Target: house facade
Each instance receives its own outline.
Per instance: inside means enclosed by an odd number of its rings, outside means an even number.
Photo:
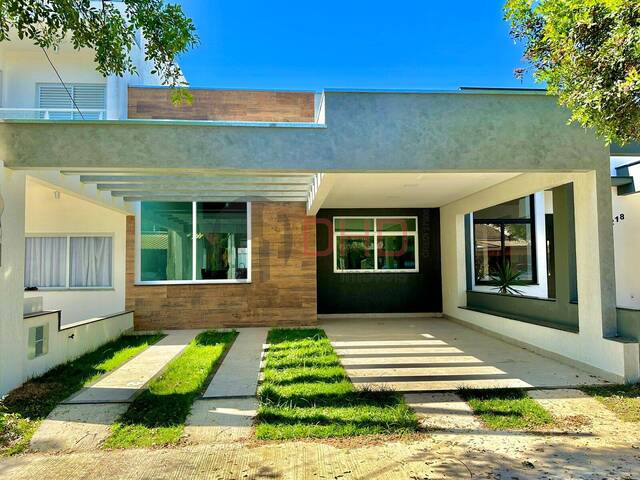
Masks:
[[[619,256],[614,254],[614,197],[609,148],[591,132],[567,124],[568,112],[541,91],[473,89],[439,92],[342,91],[292,92],[192,89],[193,103],[173,107],[167,88],[128,82],[125,110],[118,99],[118,115],[88,118],[45,116],[7,118],[0,123],[0,193],[3,197],[0,326],[0,378],[3,392],[58,361],[131,327],[139,331],[191,328],[316,325],[326,317],[446,317],[620,381],[637,381],[640,375],[639,319],[632,304],[620,305]],[[517,278],[502,295],[496,288],[507,266]],[[102,110],[112,111],[108,93]]]

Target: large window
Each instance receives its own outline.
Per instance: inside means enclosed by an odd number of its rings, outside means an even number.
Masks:
[[[66,235],[62,236],[28,236],[25,241],[25,271],[24,284],[25,288],[56,289],[110,288],[114,285],[112,281],[113,261],[113,240],[111,236],[87,236]]]
[[[139,283],[186,283],[245,282],[250,280],[250,205],[245,203],[186,202],[141,202],[139,224],[137,231],[138,239]]]
[[[501,264],[510,263],[512,267],[521,273],[520,278],[524,282],[532,284],[536,283],[537,277],[535,257],[534,206],[534,199],[533,195],[514,200],[482,210],[473,213],[474,229],[475,284],[494,284],[493,278]]]
[[[372,273],[415,272],[419,270],[418,259],[417,217],[334,217],[333,227],[334,271],[338,273]]]

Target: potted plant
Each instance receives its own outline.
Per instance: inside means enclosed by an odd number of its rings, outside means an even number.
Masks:
[[[524,281],[520,279],[523,272],[511,266],[510,261],[505,260],[500,263],[497,266],[490,276],[494,283],[494,287],[500,294],[507,295],[509,294],[514,295],[523,295],[523,292],[514,287],[526,285]]]

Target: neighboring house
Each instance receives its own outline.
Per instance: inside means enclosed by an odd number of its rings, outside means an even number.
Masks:
[[[615,255],[616,290],[617,304],[619,308],[619,320],[621,333],[637,339],[640,335],[640,325],[635,319],[640,309],[640,279],[637,274],[640,258],[639,248],[640,242],[640,191],[640,144],[631,144],[624,148],[613,147],[611,163],[612,185],[612,222],[614,235]]]
[[[0,43],[0,119],[84,119],[88,120],[99,119],[119,120],[127,118],[127,89],[129,85],[162,85],[161,79],[157,75],[152,73],[152,65],[144,59],[145,38],[138,30],[130,56],[138,74],[132,76],[128,73],[122,77],[111,75],[106,78],[95,70],[94,51],[86,49],[79,51],[74,49],[69,42],[64,42],[58,50],[45,52],[27,39],[20,40],[13,34],[11,41]],[[49,58],[60,75],[65,85],[62,84],[49,60]],[[116,2],[117,7],[124,8],[124,4]],[[82,113],[77,112],[76,106],[80,109]]]
[[[125,262],[126,216],[134,211],[131,206],[94,187],[84,186],[76,179],[64,177],[59,172],[43,171],[30,173],[24,182],[24,208],[21,218],[24,222],[25,252],[16,258],[6,234],[7,216],[12,214],[10,207],[0,215],[0,227],[5,226],[4,241],[0,233],[0,271],[13,271],[7,263],[19,261],[23,269],[24,307],[19,308],[26,314],[22,325],[8,325],[4,308],[9,307],[7,292],[1,288],[0,355],[0,395],[9,388],[29,377],[96,347],[132,326],[132,313],[125,313]],[[15,34],[11,41],[0,43],[0,119],[57,121],[74,120],[98,121],[127,119],[128,89],[131,85],[161,85],[161,79],[151,72],[153,66],[144,59],[145,38],[138,30],[130,56],[138,72],[134,75],[104,77],[96,71],[93,52],[89,50],[75,51],[69,43],[63,43],[58,50],[45,52],[27,40],[19,40]],[[8,186],[0,184],[0,197],[8,197]],[[109,322],[97,321],[109,316]]]
[[[369,91],[283,92],[193,89],[193,104],[173,107],[167,88],[129,86],[127,120],[114,121],[41,119],[0,121],[0,184],[6,205],[3,217],[3,264],[0,268],[0,342],[0,391],[5,391],[35,371],[29,362],[47,358],[44,329],[36,321],[25,331],[22,308],[24,285],[59,289],[26,293],[28,297],[45,297],[45,309],[60,309],[63,328],[65,312],[73,312],[75,324],[105,326],[133,313],[136,330],[272,325],[283,326],[313,325],[326,315],[413,316],[446,316],[620,380],[635,381],[640,377],[639,317],[618,317],[613,246],[610,150],[591,132],[566,123],[568,113],[540,91],[464,89],[446,92],[391,92]],[[498,265],[508,261],[521,272],[523,295],[498,295],[490,282]]]

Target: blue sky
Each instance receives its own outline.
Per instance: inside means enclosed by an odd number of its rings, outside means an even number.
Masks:
[[[537,87],[530,75],[521,82],[513,77],[513,69],[522,65],[522,48],[510,39],[507,24],[502,18],[502,1],[493,0],[423,1],[333,0],[314,2],[283,0],[178,0],[195,23],[202,43],[182,58],[180,63],[191,85],[197,87],[303,89],[346,88],[419,89],[452,89],[460,86]]]

